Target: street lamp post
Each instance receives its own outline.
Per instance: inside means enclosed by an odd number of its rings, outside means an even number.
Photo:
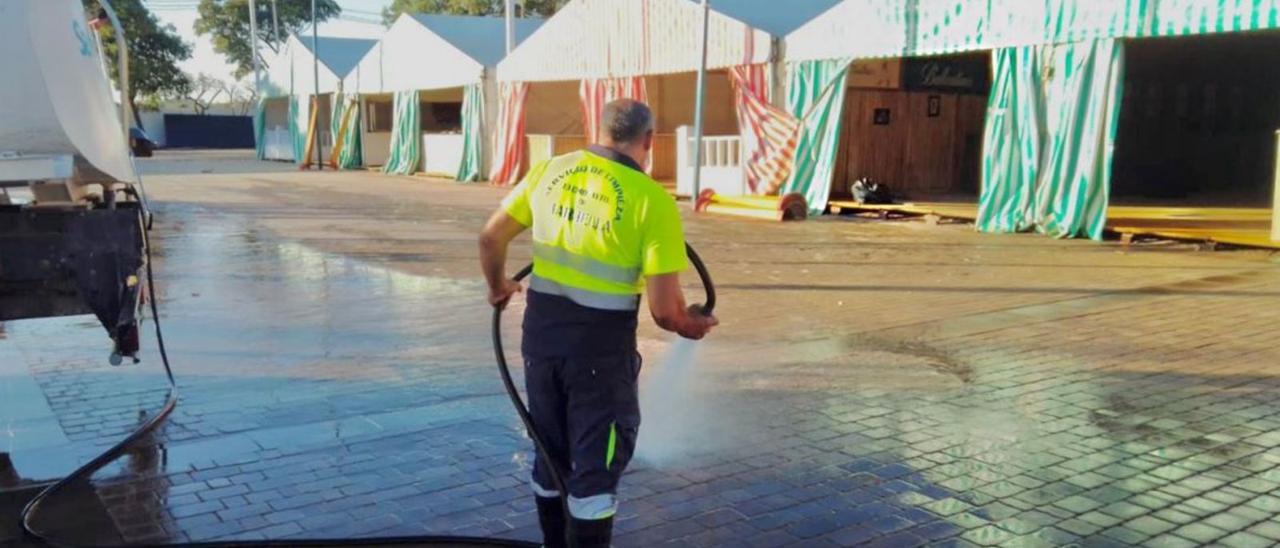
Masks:
[[[311,0],[312,24],[312,31],[313,75],[314,93],[311,104],[310,118],[318,121],[319,98],[320,94],[319,87],[319,63],[320,49],[318,41],[318,22],[316,0]],[[312,145],[315,151],[316,168],[323,171],[323,166],[318,127],[312,127]]]
[[[514,47],[515,38],[514,35],[514,0],[505,0],[505,6],[504,10],[505,16],[505,29],[506,53],[510,54]]]
[[[280,41],[277,8],[277,0],[271,0],[272,14],[272,26],[274,41],[277,48],[280,47]]]
[[[257,21],[256,17],[257,13],[255,0],[249,0],[249,18],[252,50],[251,55],[254,73],[254,90],[257,97],[261,98],[261,74],[260,63],[258,54],[259,50],[258,44],[257,25]]]
[[[693,158],[693,200],[697,200],[701,190],[704,133],[703,120],[703,114],[706,90],[706,77],[708,58],[709,0],[702,0],[701,55],[700,67],[697,75],[695,109],[695,144]]]

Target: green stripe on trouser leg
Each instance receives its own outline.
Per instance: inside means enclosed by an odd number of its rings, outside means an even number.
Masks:
[[[611,469],[614,460],[616,449],[617,440],[616,421],[610,424],[610,431],[606,453],[606,469]]]

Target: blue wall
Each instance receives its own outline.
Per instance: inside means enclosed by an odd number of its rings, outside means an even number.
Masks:
[[[166,148],[199,148],[222,149],[254,148],[252,116],[165,114]]]

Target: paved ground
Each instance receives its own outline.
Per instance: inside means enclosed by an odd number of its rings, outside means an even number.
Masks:
[[[721,289],[722,329],[698,347],[698,360],[677,398],[681,420],[650,420],[642,431],[642,457],[625,479],[618,546],[1041,545],[1266,546],[1280,542],[1280,345],[1275,342],[1280,265],[1259,251],[1201,252],[1190,246],[1155,243],[1135,247],[972,233],[968,227],[831,219],[783,226],[714,218],[689,218],[689,235],[711,264]],[[501,193],[494,189],[360,173],[302,173],[229,154],[160,155],[144,165],[159,213],[157,228],[162,311],[182,394],[181,406],[159,435],[51,506],[38,525],[64,539],[133,542],[433,533],[537,538],[526,478],[531,457],[493,368],[483,294],[474,263],[474,233]],[[0,543],[16,538],[11,518],[34,484],[56,477],[127,432],[166,395],[152,340],[141,366],[110,368],[105,337],[83,317],[9,324],[0,347],[0,395],[23,405],[0,405],[0,439],[12,453],[15,472],[0,476]],[[642,332],[648,388],[656,393],[669,338],[648,327]]]

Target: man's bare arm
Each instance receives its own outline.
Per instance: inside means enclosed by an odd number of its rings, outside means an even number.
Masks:
[[[703,315],[700,311],[686,305],[678,273],[647,277],[647,288],[650,311],[657,325],[665,330],[676,333],[683,337],[694,340],[702,339],[719,322],[714,316]]]
[[[489,303],[494,306],[505,307],[512,295],[520,291],[520,285],[506,276],[505,269],[508,250],[511,241],[526,230],[525,226],[509,215],[506,211],[499,209],[491,217],[482,231],[479,240],[481,266],[489,288]]]

